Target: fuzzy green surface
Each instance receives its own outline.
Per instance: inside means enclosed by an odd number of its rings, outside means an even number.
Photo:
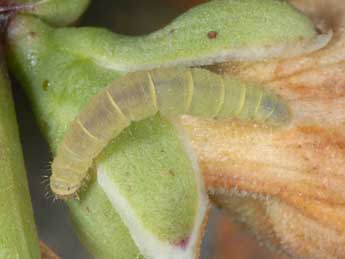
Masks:
[[[69,124],[78,113],[82,106],[96,93],[103,87],[113,81],[119,74],[112,70],[105,69],[99,67],[90,60],[63,51],[51,41],[51,35],[54,31],[54,29],[41,21],[33,17],[25,15],[21,15],[12,21],[8,31],[9,53],[10,53],[9,64],[15,68],[15,73],[22,81],[26,91],[32,102],[40,127],[52,149],[55,153],[58,143],[62,140],[63,135]]]
[[[316,34],[313,25],[309,19],[284,1],[276,0],[216,0],[194,7],[162,29],[148,35],[132,37],[116,34],[104,29],[89,28],[75,29],[61,29],[54,34],[55,40],[61,44],[65,43],[64,48],[79,55],[89,57],[95,60],[101,65],[125,71],[134,70],[138,67],[155,67],[169,63],[176,63],[184,61],[201,59],[206,56],[213,56],[225,51],[266,46],[273,46],[289,42],[293,44],[303,39],[312,39]],[[208,33],[216,32],[216,37],[210,39]]]
[[[189,238],[194,222],[199,200],[195,178],[189,157],[185,155],[186,151],[180,139],[175,137],[180,134],[167,121],[158,117],[134,123],[107,147],[98,161],[107,172],[108,176],[126,198],[128,202],[145,228],[153,232],[159,240],[178,241]],[[127,161],[136,161],[131,163]]]
[[[16,2],[23,3],[28,3],[33,4],[33,8],[24,11],[24,13],[28,13],[32,14],[49,23],[56,26],[66,26],[71,24],[77,21],[87,8],[91,0],[30,0],[16,0]]]
[[[190,235],[200,198],[197,191],[195,179],[188,157],[180,142],[177,132],[171,124],[158,118],[138,123],[129,128],[122,136],[108,146],[106,153],[102,155],[102,163],[109,167],[108,173],[119,187],[133,209],[137,214],[138,219],[151,234],[162,240],[175,241]],[[91,96],[120,75],[111,70],[100,67],[89,59],[74,55],[52,43],[51,35],[54,30],[35,18],[27,16],[18,16],[11,24],[8,31],[9,60],[13,71],[24,87],[30,98],[38,121],[53,151],[55,151],[68,125]],[[111,228],[118,228],[118,216],[99,186],[95,183],[94,187],[88,189],[85,200],[80,203],[76,202],[70,203],[71,213],[85,242],[95,255],[117,255],[121,250],[124,254],[139,254],[134,248],[127,231],[120,231],[126,244],[119,244],[118,237],[114,237],[105,242],[103,235],[110,235]],[[132,184],[134,189],[130,192],[128,184]]]
[[[33,214],[25,170],[24,163],[17,126],[16,117],[10,87],[3,64],[1,64],[0,71],[0,170],[1,174],[0,187],[0,220],[1,224],[0,233],[0,258],[5,259],[19,259],[23,258],[34,259],[41,258],[38,240]]]
[[[140,259],[144,258],[140,253],[134,242],[133,242],[126,226],[122,222],[121,218],[119,216],[114,210],[111,204],[98,184],[92,179],[87,192],[82,193],[81,197],[81,201],[73,201],[67,202],[71,212],[71,217],[74,225],[78,231],[79,238],[90,252],[98,258],[107,259]]]

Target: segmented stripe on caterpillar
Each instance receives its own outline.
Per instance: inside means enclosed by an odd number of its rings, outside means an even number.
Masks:
[[[158,111],[167,116],[184,114],[221,119],[226,118],[237,118],[243,120],[249,120],[270,125],[280,125],[288,122],[290,115],[289,109],[284,100],[270,92],[256,85],[249,85],[226,76],[221,76],[203,69],[177,68],[167,68],[148,71],[131,73],[115,81],[109,86],[93,97],[90,101],[71,124],[58,150],[57,155],[52,164],[52,173],[50,184],[52,191],[58,198],[67,199],[75,196],[81,186],[94,159],[103,149],[106,145],[133,121],[138,121],[155,115]]]

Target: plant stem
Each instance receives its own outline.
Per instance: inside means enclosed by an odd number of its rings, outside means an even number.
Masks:
[[[0,258],[6,258],[10,259],[17,258],[25,258],[32,259],[41,258],[31,203],[21,147],[19,137],[14,106],[8,78],[3,64],[1,64],[0,71],[0,166],[1,170],[0,193],[0,220],[1,224],[0,235]]]

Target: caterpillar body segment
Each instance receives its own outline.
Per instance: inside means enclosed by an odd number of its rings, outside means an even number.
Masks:
[[[264,122],[271,125],[278,125],[288,122],[290,114],[287,104],[280,98],[272,93],[256,85],[250,85],[226,76],[221,76],[203,69],[191,68],[165,68],[142,72],[131,73],[114,82],[91,99],[75,120],[71,124],[52,164],[51,189],[58,198],[67,199],[74,196],[81,186],[94,159],[113,138],[120,134],[122,130],[129,126],[132,121],[138,121],[152,116],[159,112],[167,116],[171,116],[183,114],[220,119],[227,118],[238,118],[242,120],[252,120],[258,122]]]

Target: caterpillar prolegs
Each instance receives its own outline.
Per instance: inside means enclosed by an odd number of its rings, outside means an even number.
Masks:
[[[73,197],[81,186],[94,159],[103,149],[106,145],[133,121],[138,121],[152,116],[159,112],[166,116],[170,116],[186,114],[219,119],[228,118],[236,118],[275,125],[283,124],[289,121],[290,113],[287,104],[278,96],[258,86],[244,83],[226,76],[222,76],[203,69],[193,68],[166,68],[148,71],[131,73],[117,80],[93,97],[71,124],[65,135],[52,164],[52,175],[50,179],[51,190],[58,198],[67,199]]]

